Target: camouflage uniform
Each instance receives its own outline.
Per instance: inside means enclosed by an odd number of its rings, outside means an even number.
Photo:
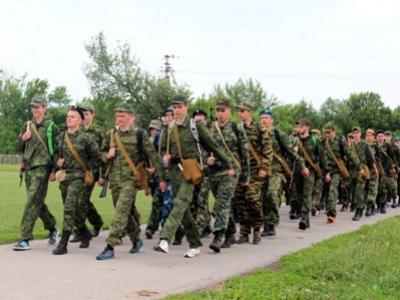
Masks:
[[[44,228],[51,231],[55,229],[56,221],[54,217],[50,212],[45,202],[48,188],[48,180],[50,173],[55,171],[55,165],[52,157],[39,140],[31,129],[31,139],[22,142],[22,136],[27,130],[27,121],[22,128],[17,143],[18,152],[22,153],[22,159],[25,170],[25,180],[27,196],[27,201],[24,210],[21,223],[21,240],[28,240],[33,238],[32,233],[35,223],[39,217],[43,222]],[[46,131],[51,122],[49,118],[45,117],[41,123],[37,123],[34,119],[31,121],[36,127],[39,134],[45,143],[47,143]],[[56,137],[59,133],[57,126],[52,124],[53,147],[56,148]]]
[[[202,246],[193,218],[190,211],[190,204],[192,200],[194,188],[193,184],[184,180],[182,173],[178,166],[180,159],[174,134],[173,126],[177,126],[181,146],[182,156],[184,159],[193,158],[199,159],[199,153],[196,142],[191,132],[190,123],[190,119],[187,115],[182,124],[175,123],[171,124],[171,128],[163,131],[160,142],[162,157],[167,153],[167,135],[169,131],[170,137],[169,153],[171,156],[169,170],[174,198],[173,208],[167,219],[164,227],[160,235],[161,240],[166,240],[169,244],[173,241],[175,233],[181,224],[184,226],[185,232],[190,248],[197,248]],[[221,159],[228,167],[232,167],[229,159],[212,139],[208,130],[203,123],[197,121],[196,125],[199,136],[201,146],[208,151],[213,152],[215,156]]]
[[[133,244],[139,239],[139,225],[134,216],[137,213],[132,213],[132,209],[136,198],[136,183],[133,178],[133,173],[127,162],[122,154],[121,150],[117,149],[109,176],[110,180],[110,187],[112,191],[112,196],[115,207],[115,213],[112,221],[110,225],[109,235],[106,241],[111,248],[115,247],[125,228]],[[137,132],[139,128],[131,126],[127,131],[123,132],[116,130],[114,135],[114,144],[118,149],[115,139],[116,134],[120,135],[121,142],[124,146],[133,163],[137,164],[140,160],[140,153],[145,153],[160,176],[160,181],[165,181],[164,173],[158,155],[150,141],[147,134],[144,130],[140,150],[137,137]],[[103,161],[107,161],[107,154],[110,148],[110,135],[111,131],[108,131],[105,137],[102,148],[103,157]]]
[[[305,229],[302,224],[306,224],[306,228],[310,227],[309,220],[309,214],[311,209],[313,192],[315,184],[315,171],[314,169],[307,160],[303,152],[298,145],[298,139],[300,140],[305,150],[308,154],[314,163],[319,165],[321,169],[323,178],[325,178],[325,174],[329,172],[329,168],[326,162],[326,158],[324,150],[322,145],[320,141],[314,136],[309,135],[303,138],[299,136],[298,138],[293,141],[294,145],[298,148],[298,154],[304,159],[306,166],[310,171],[310,175],[307,177],[302,177],[300,168],[296,168],[295,175],[295,182],[297,194],[299,201],[299,205],[301,205],[302,219],[299,224],[299,229]]]
[[[213,211],[215,216],[214,233],[219,231],[224,232],[227,228],[231,210],[231,200],[234,196],[234,192],[238,182],[249,182],[250,171],[248,143],[245,130],[243,128],[240,124],[233,124],[230,120],[223,126],[217,125],[217,121],[211,125],[211,133],[213,138],[221,148],[225,150],[225,154],[231,159],[235,172],[235,176],[229,177],[226,172],[226,167],[217,159],[213,165],[209,166],[210,172],[209,181],[215,200],[214,210]],[[216,127],[219,126],[221,133],[226,144],[237,161],[241,166],[241,170],[235,165],[232,158],[224,145]],[[236,131],[233,129],[233,125],[237,127]]]
[[[261,160],[261,166],[251,152],[249,153],[250,161],[250,181],[248,186],[237,185],[235,196],[232,202],[237,213],[238,221],[240,225],[240,238],[238,243],[242,243],[247,242],[253,228],[255,237],[261,234],[260,230],[263,224],[263,210],[262,206],[261,193],[263,186],[266,182],[267,178],[263,178],[259,177],[259,171],[262,170],[266,172],[271,169],[271,164],[273,158],[271,140],[269,134],[263,125],[252,120],[249,125],[245,124],[244,127],[249,143],[251,143],[258,156]],[[256,243],[254,239],[252,243]]]
[[[283,192],[283,186],[287,180],[282,166],[277,157],[278,154],[283,160],[290,160],[301,170],[305,168],[305,161],[294,151],[293,146],[290,142],[288,136],[283,131],[276,129],[269,130],[269,132],[274,153],[272,163],[272,175],[269,179],[267,194],[263,196],[263,213],[264,229],[263,236],[269,227],[271,234],[274,230],[273,228],[279,224],[279,210],[281,199]]]
[[[194,215],[195,217],[195,223],[198,231],[200,235],[207,233],[211,230],[211,215],[209,209],[209,196],[211,188],[209,175],[205,172],[205,174],[201,183],[200,184],[198,193],[194,193],[195,211]]]
[[[353,171],[351,175],[350,182],[351,191],[353,200],[356,208],[356,214],[353,220],[357,220],[362,216],[365,204],[365,188],[366,180],[359,178],[355,172],[359,169],[353,164],[355,163],[350,163],[350,167]],[[351,144],[351,148],[354,154],[355,153],[359,160],[363,165],[367,165],[370,170],[374,170],[375,159],[370,147],[365,140],[361,140],[357,144],[354,142]],[[371,174],[375,174],[372,171]]]
[[[397,187],[397,179],[393,176],[387,176],[386,178],[387,194],[387,202],[390,202],[389,203],[393,201],[394,207],[396,207]],[[390,143],[386,143],[384,144],[384,148],[389,157],[391,158],[395,166],[396,171],[399,172],[400,168],[399,162],[400,158],[400,154],[398,149],[392,142]]]
[[[81,192],[81,195],[78,202],[79,206],[79,213],[81,214],[81,218],[84,220],[88,219],[89,223],[94,227],[95,231],[100,230],[103,224],[102,216],[100,216],[92,202],[90,200],[92,192],[94,188],[95,184],[100,178],[100,161],[91,160],[87,163],[92,172],[94,179],[93,185],[89,186],[84,185]],[[87,128],[82,125],[80,130],[87,135],[97,144],[99,149],[101,149],[103,141],[103,133],[101,128],[96,124],[91,124],[91,126]],[[74,231],[74,235],[81,238],[79,231],[75,227]]]
[[[339,168],[331,154],[331,153],[328,149],[328,142],[331,149],[337,160],[342,159],[342,161],[346,155],[347,160],[352,163],[357,172],[361,170],[362,166],[357,156],[352,152],[344,138],[337,136],[331,139],[325,138],[327,139],[323,141],[323,145],[326,153],[327,163],[330,168],[330,172],[329,195],[326,206],[328,221],[330,217],[336,218],[337,214],[336,210],[336,206],[338,198],[338,193],[341,176]],[[334,126],[328,123],[325,127],[325,130],[334,130]]]

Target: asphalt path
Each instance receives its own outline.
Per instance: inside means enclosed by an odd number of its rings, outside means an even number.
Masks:
[[[94,258],[104,249],[107,231],[102,231],[99,237],[93,239],[88,249],[80,249],[76,243],[68,245],[68,254],[59,256],[52,255],[53,246],[48,246],[46,240],[31,240],[31,250],[21,252],[13,251],[11,244],[0,246],[0,300],[39,299],[75,300],[82,299],[157,299],[173,293],[202,289],[220,283],[230,277],[246,273],[258,268],[267,266],[277,261],[282,255],[295,252],[336,235],[356,230],[367,224],[373,224],[383,219],[400,214],[400,208],[394,209],[388,208],[388,214],[377,214],[371,217],[364,217],[359,221],[352,221],[353,212],[339,213],[338,220],[335,224],[326,224],[326,215],[311,217],[311,228],[305,231],[298,230],[298,220],[289,220],[288,213],[289,209],[285,206],[280,209],[281,221],[277,229],[277,237],[264,238],[259,245],[246,244],[242,245],[235,245],[216,254],[208,248],[213,236],[204,239],[200,255],[194,258],[183,258],[188,248],[186,241],[180,246],[170,246],[170,254],[155,252],[152,247],[157,244],[158,234],[151,240],[144,240],[145,245],[139,254],[129,254],[131,246],[128,238],[124,238],[124,244],[117,246],[115,250],[116,259],[107,261],[98,261]]]

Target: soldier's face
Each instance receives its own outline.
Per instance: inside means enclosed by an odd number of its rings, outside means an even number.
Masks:
[[[307,132],[309,131],[309,126],[302,124],[298,124],[297,127],[297,132],[301,135],[302,135]]]
[[[353,131],[354,140],[355,142],[359,142],[361,138],[361,132],[357,130]]]
[[[366,137],[367,142],[372,143],[375,139],[374,135],[372,133],[368,133],[367,132]]]
[[[384,135],[385,142],[390,143],[391,139],[391,135],[387,134]]]
[[[83,124],[90,125],[92,123],[94,116],[94,112],[88,111],[84,111],[84,115],[85,117],[83,122],[85,123]]]
[[[194,119],[195,121],[199,121],[203,123],[203,124],[207,124],[207,120],[205,116],[203,115],[195,115]]]
[[[134,120],[134,116],[132,113],[124,112],[116,112],[116,122],[118,126],[124,128],[128,127],[132,124]]]
[[[38,105],[40,106],[32,105],[31,104],[31,109],[32,115],[36,118],[40,118],[44,116],[46,111],[46,107],[44,106]]]
[[[268,128],[272,126],[274,121],[273,117],[272,117],[268,114],[263,114],[262,116],[261,114],[260,120],[261,124]]]
[[[167,113],[166,111],[165,120],[168,125],[174,118],[174,113],[170,111],[168,111]]]
[[[216,109],[216,116],[218,120],[220,123],[224,123],[228,121],[230,116],[231,112],[230,108],[220,108]]]
[[[244,122],[249,121],[252,117],[252,111],[245,109],[239,109],[238,111],[238,115],[241,121]]]
[[[350,137],[349,138],[348,136],[347,141],[349,145],[354,141],[354,138]]]
[[[79,127],[82,122],[82,120],[78,112],[76,111],[71,110],[67,112],[66,122],[67,126],[69,129],[73,129]]]
[[[378,134],[376,138],[379,144],[383,144],[384,142],[384,135],[385,134],[382,133]]]
[[[186,117],[188,108],[188,105],[186,104],[173,104],[174,116],[179,119]]]

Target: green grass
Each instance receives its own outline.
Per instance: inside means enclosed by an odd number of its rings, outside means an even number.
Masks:
[[[24,183],[19,188],[19,170],[17,165],[0,165],[0,189],[1,193],[0,210],[0,244],[10,243],[18,240],[20,233],[20,224],[26,200],[26,192]],[[111,193],[109,190],[106,198],[99,199],[99,195],[101,190],[97,185],[93,192],[91,199],[105,223],[103,228],[108,228],[114,214],[114,210],[111,198]],[[63,210],[61,196],[57,182],[49,183],[48,195],[47,193],[46,202],[51,212],[56,218],[58,227],[62,228]],[[150,213],[151,207],[151,197],[146,197],[143,192],[139,192],[137,196],[136,204],[141,214],[141,221],[146,222]],[[43,222],[39,219],[35,225],[33,234],[35,238],[44,238],[48,235],[48,231],[43,230]]]
[[[222,290],[212,290],[174,295],[164,298],[169,300],[178,299],[196,300],[201,299],[235,299],[240,300],[251,299],[400,299],[400,291],[399,287],[400,271],[398,264],[400,249],[400,236],[398,232],[400,225],[400,217],[394,217],[380,222],[374,225],[364,226],[358,231],[338,236],[317,244],[310,248],[282,257],[279,263],[270,268],[257,270],[248,276],[241,276],[232,278],[222,285]]]

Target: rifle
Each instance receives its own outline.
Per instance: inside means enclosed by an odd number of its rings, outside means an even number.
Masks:
[[[108,163],[105,174],[104,183],[100,194],[99,197],[102,198],[106,197],[107,192],[108,188],[109,180],[109,174],[112,168],[114,160],[114,158],[113,158],[109,160]],[[110,148],[114,148],[115,147],[114,142],[114,134],[115,132],[118,128],[118,126],[115,126],[110,132]]]
[[[20,182],[19,186],[21,187],[22,186],[24,171],[25,170],[24,165],[22,161],[22,155],[19,155],[19,163],[20,175],[19,173]]]

